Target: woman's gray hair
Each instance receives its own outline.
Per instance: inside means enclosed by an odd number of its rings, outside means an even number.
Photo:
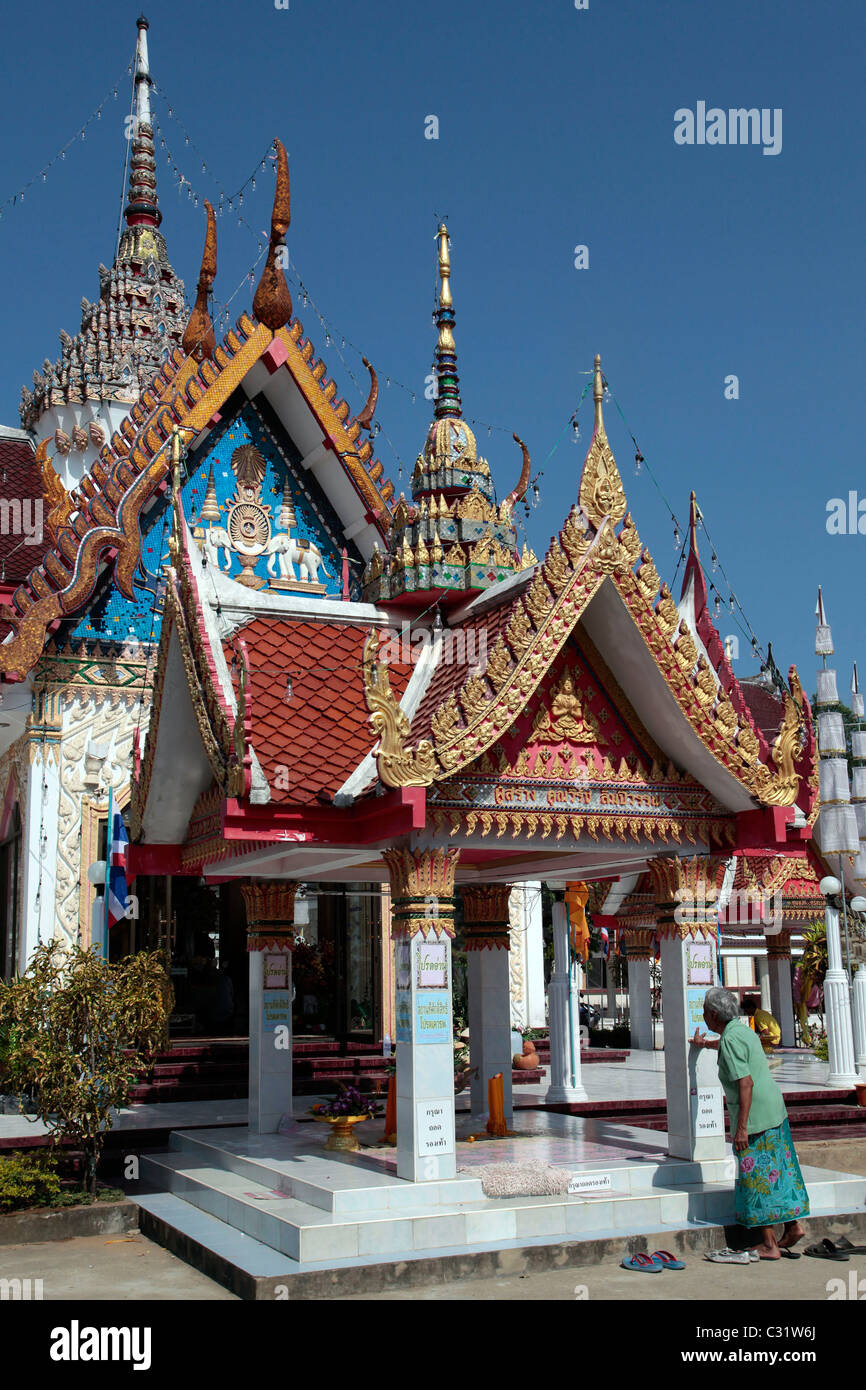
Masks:
[[[704,1001],[705,1009],[726,1023],[736,1019],[740,1013],[740,1006],[738,998],[733,992],[723,988],[716,987],[710,989],[706,992]]]

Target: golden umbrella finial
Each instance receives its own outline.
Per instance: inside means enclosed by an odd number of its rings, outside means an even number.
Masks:
[[[593,394],[595,405],[595,418],[594,427],[595,431],[603,430],[604,426],[603,422],[602,405],[604,393],[604,380],[601,368],[601,354],[596,354],[594,360],[594,373]]]
[[[453,304],[450,288],[450,248],[446,222],[441,222],[438,229],[439,249],[439,271],[441,282],[439,301],[440,307],[451,308]]]

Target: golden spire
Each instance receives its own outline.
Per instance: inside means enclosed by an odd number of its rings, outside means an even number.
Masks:
[[[601,355],[596,353],[594,361],[594,371],[593,394],[595,405],[595,412],[594,431],[604,431],[602,406],[604,391],[604,380],[601,368]]]
[[[447,226],[443,221],[438,228],[439,248],[439,271],[441,282],[439,301],[439,307],[452,308],[453,304],[450,288],[450,250]]]
[[[453,333],[455,318],[450,285],[451,262],[449,237],[446,223],[441,221],[437,234],[439,244],[438,257],[438,266],[441,284],[435,319],[438,331],[434,370],[437,378],[437,389],[435,413],[437,419],[462,417],[457,366],[456,348]]]

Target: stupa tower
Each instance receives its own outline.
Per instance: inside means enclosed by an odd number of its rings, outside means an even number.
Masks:
[[[448,230],[444,221],[437,230],[439,290],[436,312],[437,341],[434,357],[435,409],[422,452],[418,456],[411,480],[411,504],[402,493],[393,511],[388,554],[375,553],[364,577],[364,596],[372,601],[426,608],[438,601],[444,606],[455,606],[521,569],[513,521],[513,505],[524,497],[529,483],[530,460],[526,447],[514,436],[523,451],[523,466],[517,486],[497,507],[489,463],[478,455],[475,434],[463,418],[454,330],[455,316],[451,287],[451,263]]]
[[[98,452],[138,399],[141,387],[180,344],[188,316],[184,286],[169,262],[158,203],[148,48],[148,19],[138,17],[134,80],[134,114],[124,130],[130,141],[128,198],[124,211],[125,224],[111,269],[99,265],[100,291],[97,301],[81,300],[81,327],[75,338],[60,330],[61,354],[55,363],[46,357],[40,371],[33,372],[33,389],[23,388],[19,411],[23,427],[34,434],[36,441],[50,440],[52,461],[67,490],[75,485],[96,459]]]

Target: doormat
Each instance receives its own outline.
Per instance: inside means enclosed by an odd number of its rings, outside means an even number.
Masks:
[[[458,1170],[463,1176],[480,1177],[485,1196],[493,1197],[540,1196],[566,1195],[572,1175],[571,1171],[540,1162],[528,1163],[510,1163],[483,1165]]]

